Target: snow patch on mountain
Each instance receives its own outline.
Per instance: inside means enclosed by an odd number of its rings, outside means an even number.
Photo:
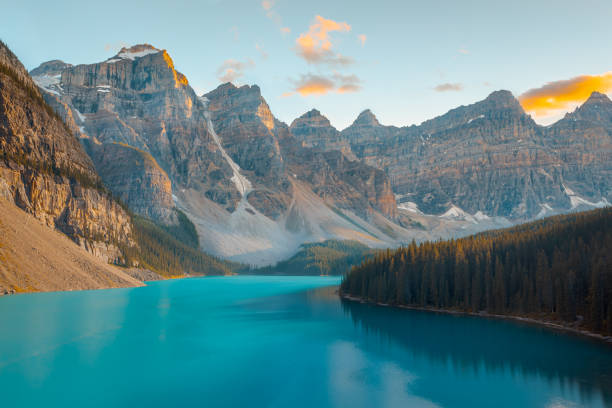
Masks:
[[[472,216],[478,221],[486,221],[491,219],[491,217],[490,217],[479,210]]]
[[[541,204],[540,205],[541,209],[538,213],[535,218],[538,219],[546,217],[555,213],[554,209],[549,205],[545,203]]]
[[[470,123],[474,121],[479,119],[483,119],[485,117],[484,114],[482,114],[474,118],[469,119],[467,123],[469,124]]]
[[[44,74],[45,75],[33,76],[32,78],[37,85],[44,90],[55,95],[60,96],[63,90],[61,86],[61,74],[54,75],[50,75]]]
[[[206,109],[205,113],[204,113],[208,128],[215,143],[218,147],[223,157],[232,169],[233,175],[231,179],[242,196],[244,201],[249,192],[252,190],[252,184],[245,176],[240,173],[241,168],[233,160],[225,150],[222,145],[220,138],[216,133],[211,118],[210,113],[208,110],[208,99],[205,97],[199,97]]]
[[[83,122],[87,119],[78,109],[74,108],[74,111],[79,119],[80,123],[85,123]]]
[[[413,213],[419,214],[423,214],[423,212],[419,210],[418,206],[416,203],[408,201],[408,202],[399,203],[397,207],[400,209],[403,209]]]
[[[468,221],[473,223],[477,223],[477,220],[471,215],[453,204],[451,206],[444,214],[440,215],[440,218],[451,219],[458,219]]]
[[[160,52],[160,50],[152,48],[151,49],[147,49],[140,51],[131,51],[127,50],[120,52],[117,56],[123,59],[135,60],[135,59],[144,57],[144,56],[152,54],[156,54]],[[110,60],[106,62],[109,62],[113,60]]]
[[[580,205],[584,205],[596,208],[602,208],[611,205],[604,196],[600,201],[596,202],[592,202],[581,197],[568,187],[564,183],[563,185],[564,191],[570,200],[571,208],[574,209],[580,206]]]

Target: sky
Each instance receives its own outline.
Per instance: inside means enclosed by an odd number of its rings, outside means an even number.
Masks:
[[[177,0],[171,1],[107,0],[103,2],[20,0],[0,0],[4,23],[0,27],[0,37],[30,70],[46,60],[57,59],[74,64],[101,62],[116,54],[122,46],[147,43],[169,52],[176,68],[184,74],[198,94],[208,92],[227,80],[237,85],[258,84],[275,117],[287,123],[314,107],[319,110],[339,129],[349,126],[362,110],[371,109],[383,124],[400,126],[418,124],[458,106],[473,103],[500,89],[511,90],[538,123],[549,124],[580,104],[595,90],[612,95],[612,1],[528,0],[501,1],[319,0],[300,1],[284,0]]]

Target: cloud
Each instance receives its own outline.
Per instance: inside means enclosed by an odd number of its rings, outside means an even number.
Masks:
[[[286,27],[280,27],[282,24],[282,19],[280,15],[274,9],[275,4],[277,0],[262,0],[261,5],[266,14],[266,17],[270,19],[278,26],[279,26],[282,33],[286,33],[285,29],[286,30],[290,30]]]
[[[283,34],[289,34],[291,31],[292,30],[288,27],[281,27],[280,29]]]
[[[464,48],[461,48],[457,51],[461,54],[465,55],[469,55],[470,53],[470,51]]]
[[[354,62],[351,58],[332,52],[333,45],[329,34],[332,32],[350,32],[351,26],[345,22],[337,22],[317,15],[314,22],[309,28],[308,32],[300,34],[296,41],[296,53],[310,63],[316,64],[323,63],[341,65],[346,65]]]
[[[523,109],[537,117],[547,116],[559,110],[568,110],[583,102],[595,91],[606,93],[612,92],[612,71],[599,75],[585,75],[579,76],[569,79],[550,82],[539,88],[530,89],[518,97]]]
[[[298,80],[293,80],[294,90],[283,94],[283,96],[290,96],[296,94],[303,96],[318,95],[322,95],[330,93],[337,93],[341,94],[345,93],[356,92],[361,89],[361,80],[355,75],[344,75],[336,73],[329,77],[313,74],[302,75]]]
[[[232,59],[227,59],[217,70],[217,76],[220,81],[224,83],[227,82],[233,82],[244,75],[244,70],[252,68],[256,65],[251,59],[244,61],[245,62]]]
[[[462,84],[460,83],[442,83],[444,84],[440,84],[435,87],[434,86],[434,90],[438,92],[456,91],[462,91],[464,88]]]
[[[269,55],[263,48],[263,47],[256,43],[255,46],[256,50],[260,53],[261,58],[265,60],[266,59],[267,59]]]
[[[368,37],[364,34],[360,34],[359,33],[358,38],[360,42],[362,47],[365,45],[367,38]]]

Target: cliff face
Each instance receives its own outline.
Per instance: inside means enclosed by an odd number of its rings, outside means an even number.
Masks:
[[[522,109],[518,101],[508,91],[496,91],[481,102],[454,109],[443,115],[416,126],[400,128],[382,126],[366,112],[351,126],[342,132],[351,142],[351,146],[356,155],[368,163],[386,171],[392,181],[393,189],[402,203],[407,203],[428,214],[442,214],[458,206],[470,214],[480,213],[487,216],[500,216],[517,221],[530,219],[551,213],[568,211],[580,205],[603,206],[610,198],[610,136],[602,124],[608,116],[602,109],[592,114],[582,108],[554,126],[546,128],[537,125]],[[592,105],[608,106],[600,97]]]
[[[246,85],[239,88],[227,82],[202,97],[207,105],[211,121],[211,125],[218,136],[222,146],[229,156],[239,167],[242,174],[250,181],[251,185],[247,193],[249,203],[262,213],[275,219],[288,209],[291,202],[291,184],[288,179],[276,134],[274,118],[267,104],[261,95],[259,87]]]
[[[91,144],[89,150],[96,165],[96,169],[105,185],[117,197],[133,211],[138,214],[166,225],[174,225],[178,222],[174,207],[171,184],[169,177],[150,154],[138,149],[127,145],[115,143]]]
[[[209,131],[202,102],[196,96],[184,75],[177,71],[172,60],[166,51],[144,44],[123,49],[115,56],[101,63],[75,66],[58,63],[46,63],[32,71],[37,84],[47,91],[46,98],[58,100],[53,105],[63,116],[73,120],[78,128],[80,137],[88,140],[88,148],[97,144],[120,143],[134,147],[151,155],[171,180],[185,188],[195,188],[217,203],[231,210],[235,208],[240,194],[231,183],[225,183],[233,174]],[[167,195],[150,196],[151,208],[143,208],[147,200],[140,200],[138,213],[160,215],[160,208],[168,206]],[[105,167],[113,159],[102,157],[107,150],[103,149],[90,153],[97,163]],[[168,186],[158,185],[150,191],[166,191]],[[131,194],[137,196],[140,186],[134,183]]]
[[[240,166],[244,173],[253,182],[253,191],[248,196],[249,203],[265,214],[274,208],[274,214],[279,215],[287,210],[292,200],[291,179],[297,179],[308,184],[312,191],[330,204],[351,211],[366,218],[374,212],[379,212],[392,219],[396,214],[396,207],[389,181],[383,172],[357,160],[350,160],[335,142],[328,143],[330,134],[335,141],[340,140],[340,133],[330,125],[328,120],[317,111],[312,111],[298,119],[289,127],[273,117],[257,86],[245,86],[238,88],[229,83],[204,96],[208,101],[214,128],[222,139],[224,147]],[[320,143],[311,139],[310,135],[315,136]],[[273,199],[276,204],[270,207]]]
[[[3,196],[47,225],[59,229],[84,248],[108,261],[121,262],[122,256],[116,245],[133,245],[129,216],[100,188],[101,184],[91,161],[77,140],[57,115],[44,101],[36,86],[18,60],[4,45],[0,43],[0,188]]]
[[[378,211],[390,219],[394,219],[397,215],[397,207],[389,180],[384,172],[357,160],[351,160],[344,152],[327,145],[325,150],[320,147],[306,147],[301,143],[297,143],[293,134],[284,124],[279,123],[278,128],[285,136],[280,139],[283,154],[288,165],[289,171],[301,180],[307,181],[316,194],[339,208],[350,210],[365,218]],[[306,128],[302,123],[302,131]]]
[[[290,126],[291,133],[306,147],[314,147],[326,151],[335,150],[340,151],[347,157],[353,160],[356,159],[346,138],[335,128],[331,124],[328,119],[315,109],[311,110],[293,121]]]
[[[563,164],[561,171],[562,188],[569,199],[572,208],[582,205],[610,203],[612,199],[612,101],[605,95],[595,92],[584,104],[575,111],[566,115],[566,117],[546,129],[544,133],[544,143],[547,148],[556,153]]]
[[[4,195],[0,186],[0,295],[23,292],[91,289],[118,287],[143,286],[143,283],[127,275],[124,270],[108,264],[106,259],[83,250],[74,244],[66,235],[39,222],[31,215],[23,211],[13,204],[10,194]]]

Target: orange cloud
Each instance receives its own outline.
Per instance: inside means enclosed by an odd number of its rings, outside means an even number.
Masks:
[[[275,7],[276,0],[262,0],[261,5],[267,17],[273,21],[277,26],[281,26],[282,24],[282,19],[280,15],[274,10],[274,5]],[[285,32],[283,28],[281,28],[281,32]]]
[[[339,54],[335,54],[332,50],[333,45],[329,33],[334,31],[341,32],[347,32],[351,30],[351,26],[345,22],[337,22],[317,15],[314,22],[309,28],[308,32],[300,34],[296,41],[296,52],[309,63],[325,63],[346,65],[352,62],[352,59]]]
[[[537,117],[547,116],[556,111],[563,110],[567,110],[583,102],[595,91],[606,93],[612,91],[612,71],[599,75],[585,75],[576,77],[566,80],[562,80],[550,82],[539,88],[530,89],[518,97],[522,106],[525,110]]]
[[[333,90],[335,86],[333,82],[325,77],[317,76],[310,76],[310,77],[302,79],[300,83],[296,87],[295,92],[296,92],[303,96],[314,95],[320,95],[325,94]]]
[[[288,27],[281,27],[281,29],[280,29],[283,34],[289,34],[291,31],[292,30]]]
[[[362,46],[364,46],[366,42],[367,38],[368,37],[364,34],[360,34],[359,36],[358,34],[358,38],[361,43]]]
[[[336,73],[329,77],[311,74],[303,75],[297,81],[292,81],[294,84],[294,91],[283,94],[283,96],[290,96],[294,94],[298,94],[302,96],[321,95],[334,92],[340,94],[352,92],[356,92],[361,89],[360,85],[361,81],[356,75],[343,75]]]

